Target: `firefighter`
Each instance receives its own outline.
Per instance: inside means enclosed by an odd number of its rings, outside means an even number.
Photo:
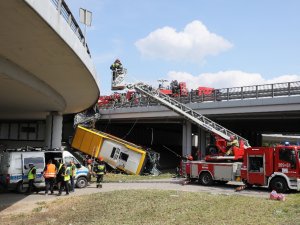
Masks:
[[[232,155],[233,155],[233,148],[235,147],[239,147],[239,144],[237,138],[233,135],[231,136],[230,137],[230,142],[227,142],[227,149],[228,149],[226,153],[227,156]]]
[[[99,188],[99,187],[102,188],[102,185],[103,177],[106,172],[106,167],[102,157],[100,156],[98,159],[98,163],[99,163],[96,167],[95,165],[94,172],[96,173],[97,179],[96,187]]]
[[[57,173],[56,167],[53,163],[52,165],[52,160],[50,159],[47,164],[45,168],[44,169],[43,175],[45,179],[46,188],[45,191],[45,195],[48,195],[49,186],[50,188],[51,194],[53,194],[53,190],[55,178]]]
[[[118,59],[116,59],[112,65],[110,67],[111,71],[112,69],[113,75],[113,81],[115,81],[115,80],[121,72],[122,72],[123,68],[121,61]]]
[[[36,176],[36,168],[33,163],[29,163],[29,166],[30,168],[28,172],[28,185],[29,185],[28,187],[27,194],[31,194],[32,192],[33,187],[34,189],[34,183]]]

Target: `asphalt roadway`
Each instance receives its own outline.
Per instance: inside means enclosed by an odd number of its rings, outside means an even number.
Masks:
[[[7,193],[0,193],[0,217],[4,215],[31,212],[34,208],[38,207],[38,202],[46,202],[55,200],[59,198],[66,198],[74,196],[86,195],[101,192],[106,192],[120,190],[172,190],[176,191],[199,192],[206,192],[212,194],[235,195],[249,196],[253,196],[265,198],[269,198],[269,190],[265,188],[258,188],[246,189],[242,191],[237,192],[234,188],[238,187],[239,183],[231,183],[224,185],[207,186],[203,186],[196,184],[187,184],[183,185],[183,179],[177,178],[170,179],[163,179],[147,181],[118,182],[112,183],[104,183],[102,188],[96,188],[96,185],[94,184],[82,189],[75,189],[75,192],[71,193],[66,197],[64,192],[61,196],[57,196],[57,191],[55,191],[54,195],[45,195],[43,191],[38,194],[26,195],[11,192]]]

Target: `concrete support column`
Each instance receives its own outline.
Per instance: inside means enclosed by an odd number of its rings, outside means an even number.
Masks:
[[[186,143],[187,150],[186,154],[188,155],[192,155],[192,126],[191,122],[187,121],[186,124],[186,141],[187,145]]]
[[[192,126],[191,122],[187,121],[184,122],[182,129],[182,156],[191,155],[192,147]]]
[[[200,128],[198,128],[198,147],[197,149],[200,153],[200,159],[204,159],[206,152],[205,153],[206,147],[206,131]]]
[[[184,122],[182,126],[182,156],[186,156],[187,145],[186,138],[186,130],[187,132],[186,127],[186,123]]]
[[[47,149],[55,149],[53,148],[59,149],[61,146],[62,134],[63,116],[56,112],[52,112],[47,116],[46,121],[46,132],[45,145]]]

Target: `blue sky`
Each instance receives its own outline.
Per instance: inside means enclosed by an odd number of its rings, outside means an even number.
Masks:
[[[99,79],[101,95],[111,94],[110,87],[111,77],[109,67],[115,58],[120,58],[124,66],[128,71],[127,83],[142,81],[158,86],[158,79],[186,81],[189,89],[199,86],[206,86],[219,88],[300,80],[300,1],[262,0],[243,1],[239,0],[118,0],[66,0],[67,3],[74,15],[78,20],[79,8],[85,8],[93,13],[92,27],[87,28],[87,38]]]

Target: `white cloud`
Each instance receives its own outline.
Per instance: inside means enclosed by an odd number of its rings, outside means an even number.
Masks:
[[[211,55],[216,55],[231,48],[233,45],[222,37],[210,32],[202,22],[196,20],[186,25],[186,26],[182,32],[177,32],[175,28],[169,27],[164,27],[156,30],[152,32],[146,37],[137,41],[135,44],[138,49],[143,56],[151,58],[158,58],[168,60],[180,61],[181,60],[189,62],[201,62],[206,56]]]
[[[236,71],[222,71],[215,73],[205,73],[195,76],[191,74],[185,72],[181,72],[171,71],[167,74],[169,80],[175,80],[182,81],[186,82],[189,89],[195,89],[200,86],[219,88],[238,87],[265,84],[298,81],[300,80],[300,75],[283,75],[269,79],[265,79],[261,74],[257,73],[249,73],[241,71]]]

